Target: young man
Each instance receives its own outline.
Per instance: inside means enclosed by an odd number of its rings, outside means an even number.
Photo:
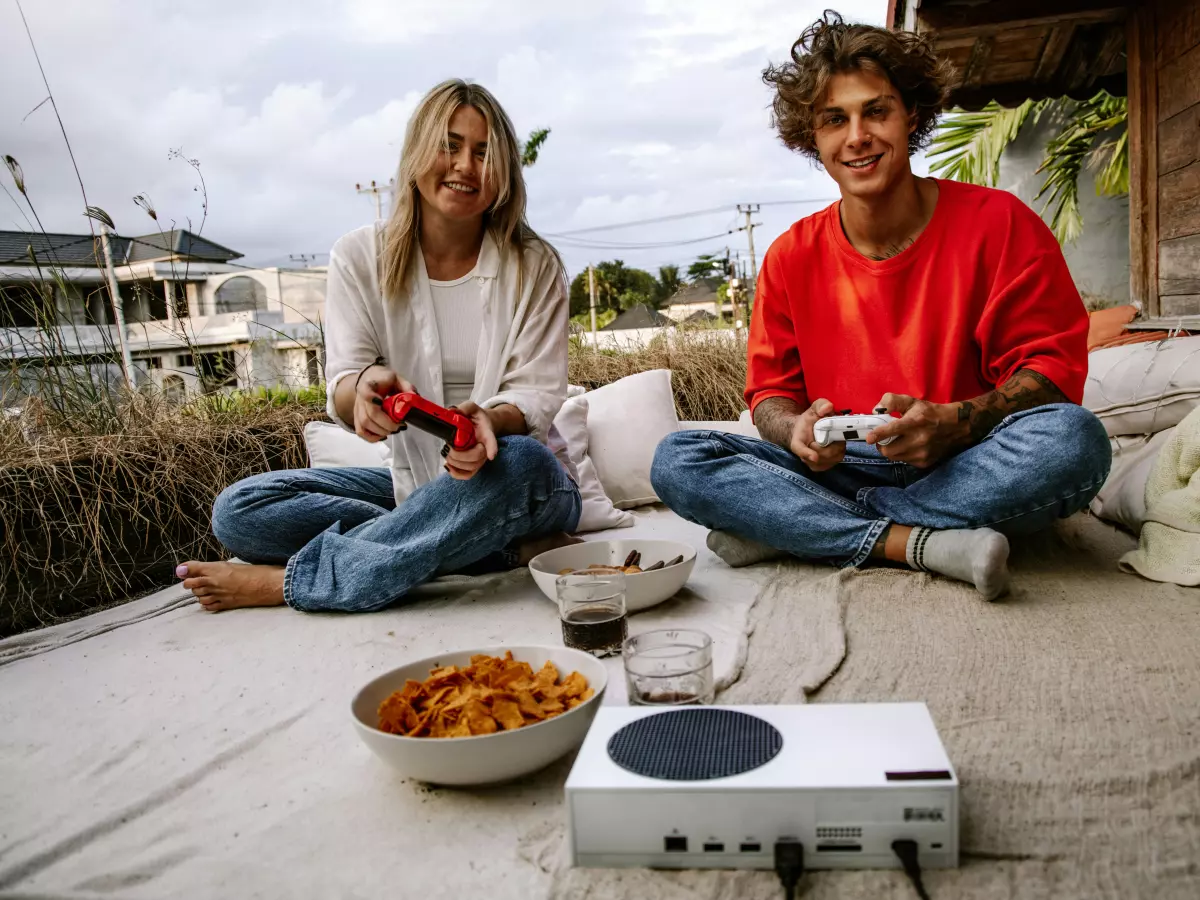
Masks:
[[[682,432],[667,438],[657,450],[652,476],[658,495],[680,515],[712,529],[707,544],[730,565],[743,565],[787,554],[849,566],[888,561],[970,582],[990,601],[1007,588],[1008,535],[1033,532],[1086,506],[1106,479],[1112,457],[1102,424],[1080,405],[1086,373],[1087,316],[1054,236],[1036,214],[1008,192],[913,175],[909,156],[928,143],[946,94],[947,71],[923,37],[845,22],[828,12],[796,41],[790,62],[766,70],[764,80],[775,88],[774,122],[786,146],[820,162],[840,188],[841,201],[793,225],[767,252],[759,279],[749,341],[746,399],[763,441],[715,432]],[[868,432],[865,443],[816,445],[813,423],[838,411],[891,413],[893,420]]]

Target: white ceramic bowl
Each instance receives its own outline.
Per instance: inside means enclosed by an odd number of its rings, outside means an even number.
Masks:
[[[419,660],[378,676],[358,691],[351,704],[352,719],[359,736],[378,757],[408,777],[424,782],[452,786],[481,785],[511,780],[536,771],[580,746],[600,704],[607,682],[607,672],[601,661],[586,653],[559,646],[506,646],[449,652]],[[515,659],[529,663],[536,672],[548,659],[560,670],[560,678],[579,670],[595,693],[589,700],[558,716],[511,731],[461,738],[406,737],[381,731],[377,728],[379,704],[408,680],[425,681],[433,668],[449,665],[467,666],[474,654],[501,656],[510,649]]]
[[[530,571],[539,587],[548,598],[557,603],[555,584],[559,571],[566,568],[585,569],[591,564],[622,565],[632,549],[642,552],[641,565],[648,566],[659,560],[668,561],[681,555],[685,558],[681,563],[655,571],[626,575],[626,605],[630,613],[651,607],[670,598],[684,586],[695,566],[696,550],[689,545],[672,541],[648,539],[586,541],[538,554],[529,564]]]

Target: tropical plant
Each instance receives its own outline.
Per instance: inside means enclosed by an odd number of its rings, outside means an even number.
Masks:
[[[1001,156],[1027,123],[1036,123],[1044,116],[1052,117],[1056,127],[1036,174],[1045,174],[1045,180],[1034,199],[1048,195],[1041,211],[1044,217],[1050,211],[1050,226],[1059,241],[1067,244],[1080,236],[1084,222],[1079,208],[1079,176],[1085,166],[1094,171],[1097,194],[1105,196],[1121,196],[1129,191],[1129,166],[1126,99],[1102,91],[1083,103],[1065,99],[1028,101],[1010,110],[992,102],[977,112],[959,112],[941,123],[929,151],[931,171],[952,179],[994,187],[998,181]]]
[[[701,254],[694,262],[689,265],[686,276],[691,283],[706,278],[724,278],[726,271],[725,259],[714,254]]]
[[[522,167],[530,167],[536,163],[540,150],[550,133],[550,129],[544,128],[532,131],[526,142],[521,146],[521,161]]]
[[[656,300],[659,306],[663,305],[681,289],[683,285],[679,272],[679,267],[675,265],[666,265],[659,268],[658,284],[659,290]]]

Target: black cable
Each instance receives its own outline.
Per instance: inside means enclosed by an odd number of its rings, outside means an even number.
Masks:
[[[783,839],[776,842],[774,846],[774,855],[775,869],[784,888],[786,900],[794,900],[796,887],[804,872],[804,849],[802,844],[796,840]]]
[[[922,882],[917,841],[909,839],[896,839],[891,845],[893,851],[899,859],[903,868],[920,900],[931,900]]]

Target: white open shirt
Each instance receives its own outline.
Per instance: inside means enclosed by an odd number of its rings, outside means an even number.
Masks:
[[[482,326],[471,399],[485,409],[508,403],[523,412],[530,436],[549,446],[573,475],[564,443],[551,425],[567,394],[568,303],[566,279],[553,253],[536,242],[524,251],[524,274],[519,278],[516,251],[502,252],[489,232],[483,241],[474,275],[481,283]],[[333,400],[338,382],[345,377],[354,377],[377,357],[383,357],[387,366],[411,382],[421,396],[444,406],[444,384],[439,336],[427,270],[418,247],[407,296],[383,298],[379,278],[384,225],[382,221],[347,233],[335,243],[330,255],[325,311],[327,413],[334,422],[353,432],[353,425],[339,419]],[[411,427],[388,438],[396,503],[400,503],[417,487],[442,474],[441,440]]]

